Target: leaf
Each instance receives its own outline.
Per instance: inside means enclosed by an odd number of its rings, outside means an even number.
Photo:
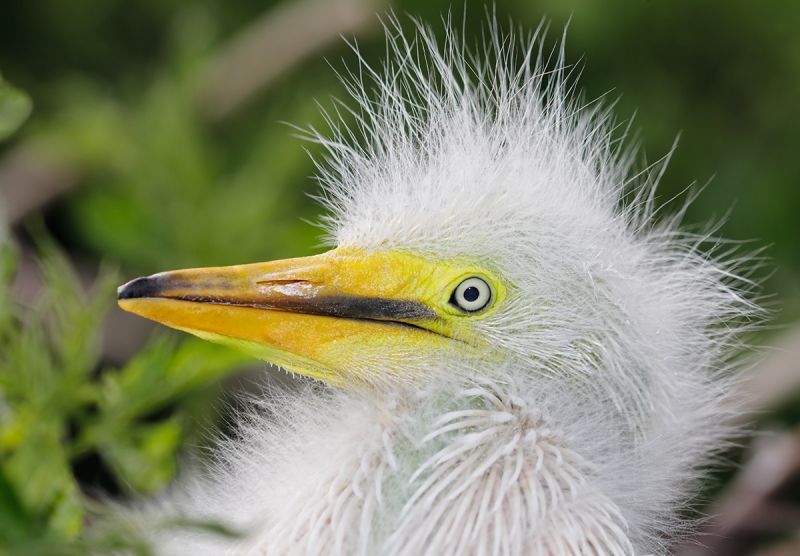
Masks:
[[[164,487],[174,476],[176,463],[175,455],[181,443],[183,428],[178,419],[172,419],[160,423],[134,426],[121,430],[122,434],[106,438],[101,448],[101,452],[119,475],[123,483],[131,487],[133,491],[146,494],[153,493]]]
[[[24,508],[13,487],[6,477],[1,467],[0,469],[0,547],[20,542],[34,536],[38,528],[35,522]]]
[[[42,298],[43,305],[40,312],[48,316],[47,324],[52,330],[51,338],[52,350],[56,356],[65,377],[80,380],[95,369],[99,355],[100,327],[114,297],[119,278],[117,273],[102,266],[91,292],[85,293],[70,262],[47,234],[41,221],[34,220],[27,229],[35,241],[40,254],[40,272],[45,286]]]
[[[75,445],[78,452],[97,450],[119,478],[121,484],[133,491],[152,493],[164,487],[175,473],[175,458],[185,434],[183,414],[180,409],[180,402],[222,377],[230,374],[252,360],[247,355],[199,341],[184,341],[177,349],[167,339],[151,343],[121,370],[104,372],[101,379],[101,391],[97,397],[97,411],[87,418]],[[152,422],[153,417],[158,411],[174,409],[177,403],[178,415]]]
[[[78,488],[61,441],[61,424],[56,420],[41,419],[32,424],[23,440],[10,455],[4,458],[3,466],[9,480],[15,486],[22,505],[35,518],[43,523],[47,523],[47,529],[58,538],[74,538],[81,530],[84,512],[78,498]]]
[[[0,76],[0,141],[4,140],[12,134],[23,124],[30,114],[32,110],[32,102],[28,96],[23,92],[13,87]]]
[[[181,399],[200,388],[233,372],[253,362],[253,357],[243,353],[190,337],[176,348],[167,340],[155,341],[145,348],[118,373],[104,373],[103,378],[103,394],[101,402],[101,410],[117,421],[143,417]]]

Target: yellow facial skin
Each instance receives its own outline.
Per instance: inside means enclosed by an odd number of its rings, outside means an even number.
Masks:
[[[504,284],[485,270],[462,260],[434,261],[399,251],[369,253],[339,248],[317,256],[246,265],[174,271],[135,280],[119,288],[119,306],[125,310],[215,342],[242,348],[255,356],[295,372],[336,384],[396,382],[415,378],[429,361],[432,351],[445,356],[482,355],[481,343],[470,324],[495,312],[507,295]],[[468,314],[449,302],[454,290],[464,279],[474,276],[482,278],[493,291],[487,307]]]

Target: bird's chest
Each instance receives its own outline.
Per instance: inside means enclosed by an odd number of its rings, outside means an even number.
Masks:
[[[494,385],[486,383],[452,397],[429,400],[396,409],[391,419],[381,410],[349,420],[349,431],[315,455],[305,484],[281,511],[273,511],[261,532],[241,547],[243,555],[315,554],[412,555],[531,554],[552,555],[633,554],[618,508],[592,486],[590,466],[576,453],[568,448],[562,434],[549,427],[538,411]]]

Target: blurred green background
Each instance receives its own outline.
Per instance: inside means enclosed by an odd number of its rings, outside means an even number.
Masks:
[[[174,477],[184,446],[203,444],[208,427],[223,426],[227,392],[265,367],[241,374],[251,362],[244,356],[153,327],[114,309],[114,287],[131,277],[175,268],[252,262],[318,252],[319,231],[310,224],[320,211],[308,195],[318,191],[310,155],[321,154],[317,146],[297,138],[291,125],[325,127],[318,106],[346,96],[334,72],[355,64],[355,55],[339,36],[355,37],[366,60],[378,65],[386,47],[376,12],[417,15],[443,35],[442,16],[452,9],[454,20],[465,22],[468,41],[478,41],[487,19],[485,6],[471,1],[465,12],[447,0],[284,0],[280,2],[258,0],[30,0],[0,4],[0,185],[8,226],[0,271],[0,554],[149,553],[135,529],[113,517],[99,493],[122,499],[160,492]],[[767,369],[752,383],[756,426],[776,435],[792,434],[800,419],[800,336],[800,182],[800,3],[795,0],[605,0],[496,0],[497,19],[529,31],[547,16],[553,45],[568,22],[567,59],[581,68],[580,86],[590,100],[604,95],[621,121],[632,118],[648,162],[666,155],[680,133],[678,148],[661,183],[659,200],[667,213],[679,209],[691,184],[705,188],[687,212],[685,223],[694,228],[721,221],[720,236],[744,242],[744,252],[765,246],[766,263],[756,271],[776,324],[755,341],[781,347],[781,352],[766,351]],[[776,554],[796,537],[800,523],[788,522],[767,532],[750,525],[733,554]],[[786,478],[767,498],[798,508],[797,470],[789,465]],[[725,481],[708,492],[736,492],[737,474],[723,465]],[[747,462],[756,449],[744,448],[730,457]]]

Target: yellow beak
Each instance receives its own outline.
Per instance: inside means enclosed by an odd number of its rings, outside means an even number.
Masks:
[[[120,308],[212,341],[242,348],[260,358],[295,372],[338,384],[405,380],[419,373],[430,360],[431,351],[443,353],[459,343],[459,352],[471,348],[459,340],[458,326],[454,328],[438,308],[449,292],[442,284],[440,266],[418,257],[396,252],[368,254],[337,249],[318,256],[238,266],[172,271],[136,279],[119,288],[118,297]],[[445,274],[460,273],[459,269],[447,265]]]

